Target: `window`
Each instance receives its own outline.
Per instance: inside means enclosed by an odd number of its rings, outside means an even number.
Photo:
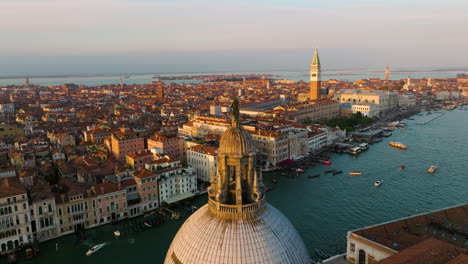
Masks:
[[[355,244],[354,243],[350,243],[350,250],[351,252],[355,252]]]

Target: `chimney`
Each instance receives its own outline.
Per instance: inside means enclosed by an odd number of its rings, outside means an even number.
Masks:
[[[9,182],[7,178],[4,178],[2,181],[2,185],[6,187],[9,187]]]
[[[62,203],[65,203],[65,194],[60,194],[60,196]]]
[[[102,185],[101,189],[101,193],[104,194],[104,187]]]
[[[88,197],[91,197],[91,189],[87,189],[87,191],[86,189]]]

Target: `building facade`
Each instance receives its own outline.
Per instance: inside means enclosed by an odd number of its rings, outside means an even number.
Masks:
[[[132,153],[136,153],[136,152],[144,150],[144,138],[138,136],[135,132],[131,130],[121,129],[120,131],[112,134],[110,138],[110,150],[113,156],[119,161],[124,162],[125,160],[125,155]]]
[[[30,211],[26,189],[22,185],[16,177],[9,177],[0,179],[0,254],[5,254],[10,251],[20,248],[21,246],[32,242],[31,221]]]
[[[210,182],[214,180],[214,174],[217,168],[217,150],[215,147],[199,145],[197,144],[187,149],[187,164],[192,167],[195,171],[197,175],[199,180],[206,182]]]

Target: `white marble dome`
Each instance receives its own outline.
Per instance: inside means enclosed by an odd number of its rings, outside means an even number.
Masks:
[[[311,263],[310,257],[302,239],[291,223],[279,210],[268,204],[258,216],[242,220],[223,219],[214,215],[209,209],[207,204],[190,216],[179,230],[171,244],[166,256],[165,263],[183,264],[196,263],[208,264],[213,263],[240,263],[244,264],[257,263],[292,263],[296,264],[305,263]]]

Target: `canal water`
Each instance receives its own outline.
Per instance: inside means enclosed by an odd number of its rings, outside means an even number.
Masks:
[[[330,254],[345,252],[346,233],[350,230],[399,218],[468,202],[468,178],[467,174],[468,154],[468,112],[456,109],[424,125],[419,125],[445,112],[434,112],[430,115],[414,116],[414,120],[404,120],[409,124],[406,128],[395,130],[392,136],[370,146],[368,150],[356,157],[346,154],[330,154],[332,161],[331,166],[321,165],[309,168],[306,172],[293,179],[283,177],[278,173],[264,173],[265,184],[274,188],[267,196],[267,201],[283,212],[299,231],[312,255],[316,247]],[[116,227],[111,225],[96,228],[90,231],[95,235],[95,239],[76,241],[72,235],[41,244],[41,256],[25,263],[53,264],[96,263],[162,263],[169,245],[183,220],[171,220],[157,227],[141,232],[125,235],[117,239],[112,234]],[[85,256],[86,251],[94,245],[105,242],[109,244],[90,257]],[[407,151],[388,146],[388,141],[399,141],[408,146]],[[342,174],[335,175],[323,173],[331,169],[343,170]],[[434,164],[439,168],[435,174],[428,173],[427,168]],[[202,196],[194,202],[199,205],[206,203],[206,196]],[[362,171],[361,176],[349,176],[348,171]],[[373,185],[376,180],[384,180],[384,184],[378,188]],[[308,179],[307,175],[322,173],[319,178]],[[400,170],[399,165],[405,165],[406,169]],[[278,183],[274,184],[272,179],[277,179]],[[58,242],[59,252],[55,251]]]

